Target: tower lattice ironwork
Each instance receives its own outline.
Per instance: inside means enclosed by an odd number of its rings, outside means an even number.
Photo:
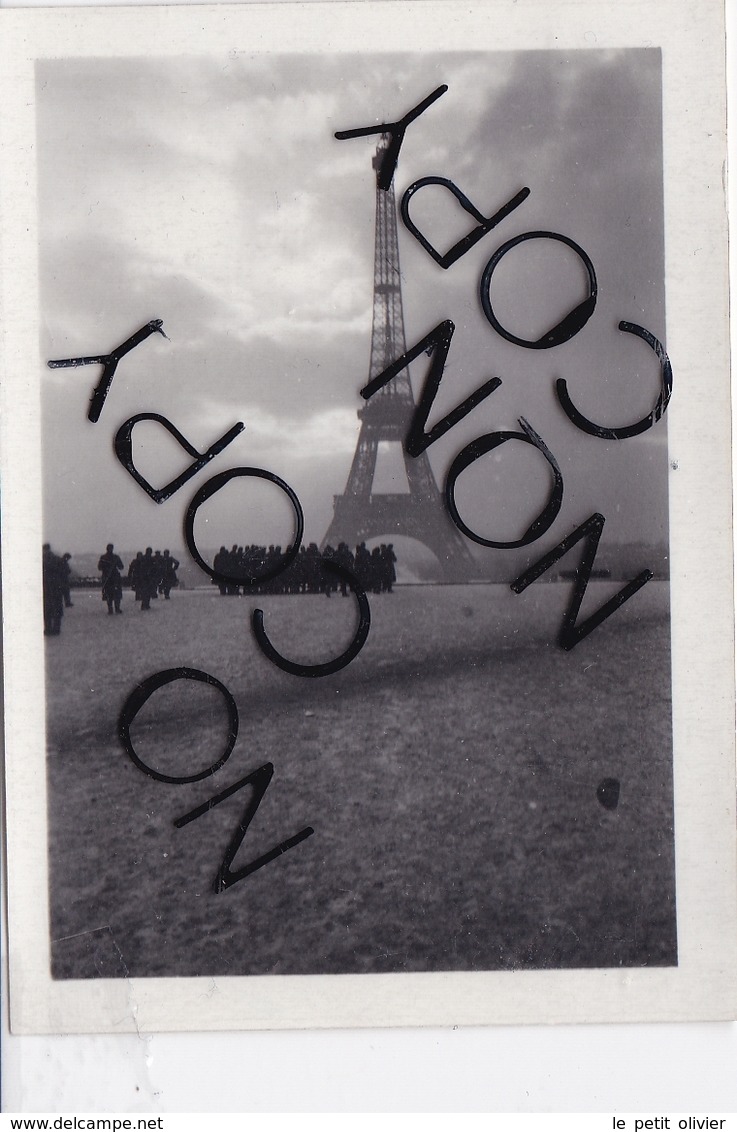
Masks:
[[[358,443],[343,495],[334,496],[334,515],[321,547],[345,542],[350,546],[377,538],[412,537],[430,549],[439,561],[442,581],[467,581],[478,572],[465,541],[447,513],[426,453],[411,458],[402,444],[416,406],[407,367],[372,396],[358,413],[361,423]],[[378,172],[389,137],[383,134],[372,164],[377,173],[373,311],[369,380],[376,377],[406,352],[394,188],[383,190],[378,186]],[[409,491],[399,493],[373,492],[373,485],[380,442],[394,442],[400,444]]]

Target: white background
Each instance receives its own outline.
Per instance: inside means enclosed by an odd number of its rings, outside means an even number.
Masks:
[[[2,1107],[5,1112],[77,1112],[81,1114],[121,1112],[522,1112],[737,1113],[737,1024],[707,1024],[529,1027],[304,1032],[36,1037],[11,1037],[7,1030],[7,994],[3,994]],[[728,19],[728,67],[731,78],[730,120],[737,120],[737,0],[726,0]],[[737,176],[733,171],[730,196],[732,218],[737,218]],[[737,130],[732,129],[731,166],[737,169]],[[737,285],[737,255],[732,247],[732,283]]]

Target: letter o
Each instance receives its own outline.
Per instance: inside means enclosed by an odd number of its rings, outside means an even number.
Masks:
[[[454,523],[471,540],[483,546],[500,549],[520,548],[534,542],[546,532],[555,520],[562,504],[563,494],[563,477],[556,459],[539,436],[524,418],[520,418],[523,433],[503,431],[483,435],[463,448],[451,465],[446,478],[445,491],[446,506]],[[519,540],[502,542],[484,538],[470,529],[460,516],[455,500],[455,484],[462,472],[480,457],[509,440],[519,440],[533,445],[542,453],[552,469],[554,477],[554,485],[548,502],[543,510]]]
[[[297,495],[289,485],[279,477],[265,469],[249,467],[237,467],[218,474],[210,478],[197,492],[190,502],[185,516],[184,535],[189,552],[200,567],[215,581],[230,584],[234,583],[253,586],[276,577],[288,567],[298,554],[304,530],[304,514]],[[194,537],[194,521],[199,507],[233,478],[254,477],[264,479],[275,484],[288,496],[296,515],[296,531],[294,542],[283,555],[281,564],[255,575],[224,574],[210,566],[199,553]]]
[[[184,784],[197,782],[212,775],[224,765],[234,748],[238,733],[239,721],[236,703],[231,693],[220,681],[202,670],[180,667],[161,671],[142,681],[132,692],[122,708],[118,721],[118,734],[126,752],[138,769],[154,779],[171,784]],[[225,750],[219,758],[203,771],[187,776],[171,776],[155,770],[143,761],[134,749],[130,736],[130,726],[146,702],[156,690],[178,679],[194,680],[216,687],[224,696],[227,708],[229,725],[228,738]]]
[[[505,339],[519,346],[529,349],[548,349],[570,340],[580,331],[594,312],[597,298],[598,286],[593,263],[581,247],[569,238],[557,233],[545,231],[534,231],[523,233],[509,240],[493,253],[483,272],[480,287],[481,303],[485,314],[492,327]],[[589,281],[589,296],[560,322],[537,341],[523,339],[511,333],[500,323],[492,307],[490,295],[491,278],[494,270],[504,255],[519,244],[532,239],[550,239],[564,244],[572,249],[583,262]]]

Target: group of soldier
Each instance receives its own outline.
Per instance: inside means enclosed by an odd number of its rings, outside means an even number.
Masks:
[[[339,591],[346,597],[350,589],[349,575],[355,579],[363,590],[374,594],[391,593],[396,579],[394,544],[382,544],[370,551],[362,541],[353,553],[344,541],[335,548],[328,546],[321,552],[315,542],[300,547],[297,557],[284,569],[280,569],[284,559],[281,546],[233,546],[231,550],[221,547],[213,562],[213,569],[220,577],[213,579],[223,596],[243,593],[298,594],[323,594],[329,597]],[[151,601],[161,596],[169,601],[171,590],[178,585],[177,571],[180,564],[167,549],[162,552],[149,548],[139,551],[129,564],[126,578],[142,611],[151,610]],[[70,554],[56,555],[48,544],[43,544],[43,577],[44,633],[49,636],[60,634],[64,609],[72,606],[70,587]],[[110,543],[96,565],[101,576],[101,594],[109,615],[122,614],[124,564]],[[324,566],[326,559],[344,568],[335,572]],[[274,575],[259,583],[259,577]]]
[[[222,596],[251,593],[288,594],[323,594],[329,597],[338,590],[346,597],[350,588],[345,574],[325,569],[323,563],[329,560],[346,569],[364,590],[376,594],[391,593],[396,579],[396,557],[392,544],[382,544],[370,551],[362,541],[354,553],[344,541],[335,548],[328,546],[321,552],[313,541],[306,547],[302,544],[295,559],[285,569],[280,569],[284,559],[281,546],[233,545],[230,551],[222,545],[213,562],[213,569],[219,577],[213,579]],[[265,575],[265,581],[257,581]]]
[[[178,585],[177,570],[180,564],[167,550],[161,551],[147,548],[145,552],[140,551],[129,565],[127,576],[136,601],[140,601],[142,611],[151,610],[151,601],[160,595],[169,600],[171,590]],[[42,550],[44,634],[48,636],[59,635],[65,608],[72,607],[70,587],[71,575],[70,560],[72,556],[67,552],[60,556],[52,551],[50,544],[44,544]],[[113,544],[107,544],[105,552],[100,556],[97,567],[101,577],[101,594],[109,615],[122,614],[123,580],[124,566],[122,560],[115,552]]]
[[[166,548],[163,553],[148,546],[145,551],[139,551],[129,564],[127,576],[135,600],[141,602],[141,611],[151,611],[151,601],[161,596],[169,601],[171,589],[178,585],[177,571],[179,563]],[[113,544],[108,544],[105,552],[98,561],[98,568],[102,577],[102,598],[107,604],[108,614],[121,614],[123,563],[119,556],[115,554]]]

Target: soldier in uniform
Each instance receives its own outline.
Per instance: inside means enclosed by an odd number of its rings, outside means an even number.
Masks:
[[[356,547],[356,554],[354,560],[356,571],[356,576],[361,584],[362,588],[368,593],[371,589],[371,552],[364,541]]]
[[[140,601],[139,583],[140,565],[144,552],[138,551],[135,558],[131,560],[128,571],[128,578],[130,586],[134,594],[134,601]]]
[[[153,561],[155,569],[155,577],[156,579],[155,590],[152,596],[154,599],[158,599],[159,594],[161,591],[161,585],[163,577],[163,559],[160,549],[155,549],[153,556]]]
[[[123,564],[121,559],[114,552],[114,544],[107,544],[106,551],[100,558],[98,562],[98,570],[102,575],[102,600],[106,602],[109,615],[122,613],[121,605],[122,595],[122,576]]]
[[[43,544],[42,556],[43,596],[44,622],[44,635],[59,635],[64,611],[63,596],[63,560],[53,553],[49,544]]]
[[[228,552],[225,546],[221,546],[219,551],[215,556],[213,563],[213,568],[216,572],[225,573],[228,563]],[[212,583],[217,585],[221,596],[226,596],[227,592],[227,583],[221,580],[212,578]]]
[[[151,611],[151,599],[157,597],[159,580],[159,566],[153,556],[152,547],[147,547],[144,555],[140,561],[136,575],[137,589],[140,596],[142,611]]]
[[[162,576],[158,592],[162,593],[166,600],[170,600],[170,590],[178,585],[177,570],[180,564],[170,553],[166,548],[163,553],[162,562]]]
[[[73,602],[71,601],[70,584],[71,569],[69,563],[72,556],[69,552],[65,552],[60,561],[60,570],[62,581],[62,590],[65,609],[73,607]]]
[[[393,584],[396,582],[396,570],[395,566],[397,559],[392,543],[387,545],[381,544],[381,554],[383,566],[382,581],[382,592],[393,593]]]
[[[239,547],[235,543],[228,554],[225,572],[235,579],[239,572]],[[239,596],[240,590],[239,584],[234,580],[227,585],[227,594],[233,596]]]
[[[352,573],[354,573],[355,562],[353,553],[345,542],[340,542],[334,557],[335,562],[343,567]],[[342,596],[347,597],[348,595],[347,582],[342,576],[339,583]]]

